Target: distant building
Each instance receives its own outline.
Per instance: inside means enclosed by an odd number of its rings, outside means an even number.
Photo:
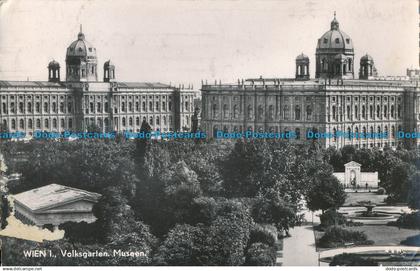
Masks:
[[[52,59],[48,66],[48,81],[0,81],[0,124],[3,129],[11,132],[20,131],[32,136],[35,131],[62,132],[66,130],[75,131],[85,131],[92,128],[105,132],[121,131],[139,132],[143,120],[147,121],[153,130],[168,131],[174,131],[187,130],[191,128],[191,118],[194,113],[194,99],[197,92],[189,88],[171,86],[167,84],[143,82],[122,82],[117,80],[116,65],[108,59],[103,66],[103,82],[98,79],[97,49],[85,39],[81,28],[77,38],[66,50],[66,76],[64,81],[60,73],[60,64]]]
[[[92,212],[93,205],[99,201],[100,194],[90,192],[57,184],[52,184],[27,191],[14,196],[14,214],[16,218],[27,224],[40,226],[50,224],[57,226],[66,222],[85,222],[90,223],[95,221],[96,219]]]
[[[333,174],[341,183],[345,188],[359,189],[366,188],[378,188],[380,180],[378,178],[378,172],[361,172],[361,164],[356,162],[352,161],[345,165],[345,172],[334,172]]]
[[[295,58],[296,69],[295,78],[252,78],[229,84],[218,82],[214,84],[203,83],[201,90],[202,94],[201,128],[211,137],[215,137],[216,131],[233,132],[243,132],[251,130],[257,132],[272,132],[277,133],[294,132],[296,139],[305,139],[306,132],[317,132],[322,136],[318,140],[322,146],[340,148],[346,145],[353,145],[357,148],[389,147],[394,148],[403,143],[420,145],[420,137],[404,140],[398,137],[398,131],[415,133],[420,131],[420,92],[419,83],[416,78],[420,79],[419,71],[413,70],[407,71],[409,76],[399,77],[379,77],[373,57],[367,54],[360,58],[359,78],[355,79],[355,60],[353,42],[349,35],[343,32],[335,15],[329,29],[317,41],[315,60],[315,79],[310,79],[310,58],[302,53]],[[340,134],[365,135],[363,139],[339,135]]]

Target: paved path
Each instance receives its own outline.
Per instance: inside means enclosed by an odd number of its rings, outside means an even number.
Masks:
[[[308,223],[308,225],[304,225],[296,227],[290,230],[291,237],[284,238],[283,261],[283,266],[318,266],[318,254],[316,250],[315,243],[315,238],[314,233],[312,227],[312,223]],[[312,220],[312,212],[306,212],[304,213],[306,221],[311,222]],[[317,224],[320,218],[315,215],[313,217],[315,225]]]

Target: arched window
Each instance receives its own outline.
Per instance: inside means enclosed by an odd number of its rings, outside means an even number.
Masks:
[[[377,105],[376,112],[376,117],[379,118],[380,118],[380,107],[381,106]]]
[[[346,108],[347,114],[347,119],[349,119],[350,121],[351,117],[351,110],[349,104]]]
[[[49,128],[49,121],[50,120],[46,119],[44,121],[44,128]]]
[[[129,102],[128,105],[128,111],[131,112],[133,111],[133,106],[132,102]]]
[[[391,127],[391,137],[394,138],[395,136],[395,127],[393,124]]]
[[[33,128],[33,123],[32,119],[29,119],[28,122],[28,128],[31,129]]]
[[[388,109],[386,105],[384,105],[383,110],[383,114],[385,118],[387,117],[388,113],[387,109]]]
[[[68,102],[68,108],[67,109],[68,113],[72,113],[72,103],[70,102]]]
[[[144,102],[142,102],[142,106],[141,111],[145,111],[146,109],[146,103]]]
[[[138,117],[136,117],[136,125],[139,126],[140,124],[140,118]]]
[[[57,128],[57,121],[54,117],[53,122],[53,128]]]
[[[65,128],[65,123],[64,119],[60,119],[60,126],[61,128]]]
[[[108,102],[105,102],[104,107],[105,112],[108,113],[109,109],[108,108]]]
[[[97,112],[102,112],[102,110],[101,103],[99,102],[97,102]]]
[[[150,100],[149,105],[149,111],[153,111],[153,104]]]
[[[163,125],[167,126],[165,125],[167,125],[167,120],[166,116],[163,116]]]
[[[24,111],[24,106],[23,102],[19,102],[19,113],[23,113]]]
[[[228,118],[229,115],[228,106],[227,104],[224,104],[223,109],[223,116],[224,118]]]
[[[233,115],[234,119],[237,119],[239,114],[238,105],[234,105],[233,111]]]
[[[55,114],[57,111],[57,107],[55,102],[53,102],[52,105],[52,110]]]
[[[129,126],[133,126],[133,119],[131,116],[129,119]]]
[[[248,115],[248,119],[252,119],[253,117],[253,110],[251,105],[248,105],[247,110]]]
[[[274,119],[274,107],[275,106],[271,105],[269,107],[269,119],[272,120]]]
[[[295,120],[300,120],[301,118],[301,111],[299,106],[297,104],[295,107]]]
[[[36,128],[40,129],[41,127],[41,120],[40,119],[36,119]]]
[[[157,111],[161,110],[159,108],[159,102],[155,102],[155,107],[156,111]]]
[[[47,102],[45,102],[44,105],[44,112],[48,112],[49,111],[49,107]]]
[[[166,106],[166,102],[163,101],[162,104],[162,111],[166,111],[167,110]]]
[[[379,126],[377,126],[377,133],[381,133],[381,127]]]
[[[213,118],[217,118],[217,104],[213,104],[212,109],[212,114]]]
[[[19,127],[20,129],[24,129],[24,121],[25,120],[21,119],[19,121]]]
[[[399,103],[397,109],[398,107],[397,111],[399,111],[397,113],[397,117],[400,118],[401,118],[401,106]]]
[[[122,102],[121,105],[121,111],[124,112],[126,111],[125,102]]]
[[[365,137],[366,135],[366,128],[367,127],[363,126],[362,131],[364,135]]]
[[[149,124],[152,125],[153,125],[153,119],[152,115],[149,119]]]
[[[307,120],[311,120],[312,116],[312,108],[309,104],[306,108],[306,116]]]
[[[189,116],[186,116],[185,121],[186,119],[186,125],[189,125]]]
[[[3,114],[6,114],[7,112],[7,107],[6,103],[2,103],[2,110]]]
[[[298,128],[295,129],[296,139],[300,139],[300,129]]]
[[[370,116],[369,114],[370,119],[373,119],[374,115],[373,110],[373,105],[370,105],[369,109],[370,111]]]
[[[28,102],[27,107],[28,113],[32,113],[32,103],[30,102]]]
[[[337,137],[337,132],[336,128],[333,128],[333,141],[336,141]]]
[[[126,120],[124,116],[122,119],[122,126],[125,127],[126,125]]]
[[[15,104],[13,101],[11,104],[10,102],[10,107],[11,113],[15,113]]]
[[[283,109],[283,116],[285,120],[288,120],[289,118],[289,109],[288,105],[285,105]]]
[[[69,119],[68,122],[68,127],[70,130],[73,126],[73,122],[72,119]]]
[[[336,120],[337,119],[336,112],[336,107],[334,106],[332,106],[332,116],[333,120]]]
[[[356,105],[354,109],[354,111],[356,119],[359,119],[359,115],[358,106]]]
[[[364,104],[362,107],[362,118],[365,119],[366,117],[366,108]]]
[[[394,118],[395,116],[395,112],[394,105],[391,105],[390,114],[391,112],[391,118]]]
[[[12,129],[16,129],[16,123],[15,119],[12,119],[11,123],[11,127]]]

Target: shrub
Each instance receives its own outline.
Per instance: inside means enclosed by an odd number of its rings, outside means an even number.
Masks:
[[[276,252],[274,248],[262,243],[253,243],[248,249],[246,253],[246,256],[245,265],[250,266],[272,266],[275,264],[276,260]]]
[[[362,256],[355,254],[353,254],[352,254],[345,253],[334,256],[330,264],[328,265],[333,266],[378,266],[378,263],[372,259],[360,257]]]
[[[384,188],[380,187],[379,187],[376,193],[379,195],[383,195],[387,192],[386,191]]]
[[[256,224],[251,231],[249,243],[251,244],[256,243],[261,243],[266,244],[270,246],[274,246],[275,242],[277,239],[277,231],[275,227],[270,225],[264,225]]]
[[[420,233],[419,235],[411,236],[412,237],[408,237],[404,240],[400,242],[402,243],[400,244],[408,246],[413,246],[420,247]]]
[[[402,214],[395,222],[389,222],[388,225],[393,226],[412,229],[420,229],[420,211],[416,211],[418,212],[410,213],[411,214],[406,213]]]
[[[327,227],[335,225],[341,225],[346,224],[347,221],[343,214],[339,213],[335,210],[334,209],[330,209],[328,210],[320,216],[321,226],[323,227]]]
[[[358,231],[353,231],[337,226],[332,226],[327,228],[324,235],[319,239],[319,243],[320,247],[330,248],[343,246],[347,243],[352,243],[355,245],[369,245],[374,243],[368,240],[366,234],[362,232]]]

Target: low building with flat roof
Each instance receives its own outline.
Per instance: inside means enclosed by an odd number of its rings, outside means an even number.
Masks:
[[[96,219],[92,211],[93,205],[99,201],[100,194],[61,185],[55,184],[51,184],[18,194],[14,196],[14,214],[16,218],[27,224],[40,226],[49,224],[57,226],[66,222],[84,222],[93,223]]]

